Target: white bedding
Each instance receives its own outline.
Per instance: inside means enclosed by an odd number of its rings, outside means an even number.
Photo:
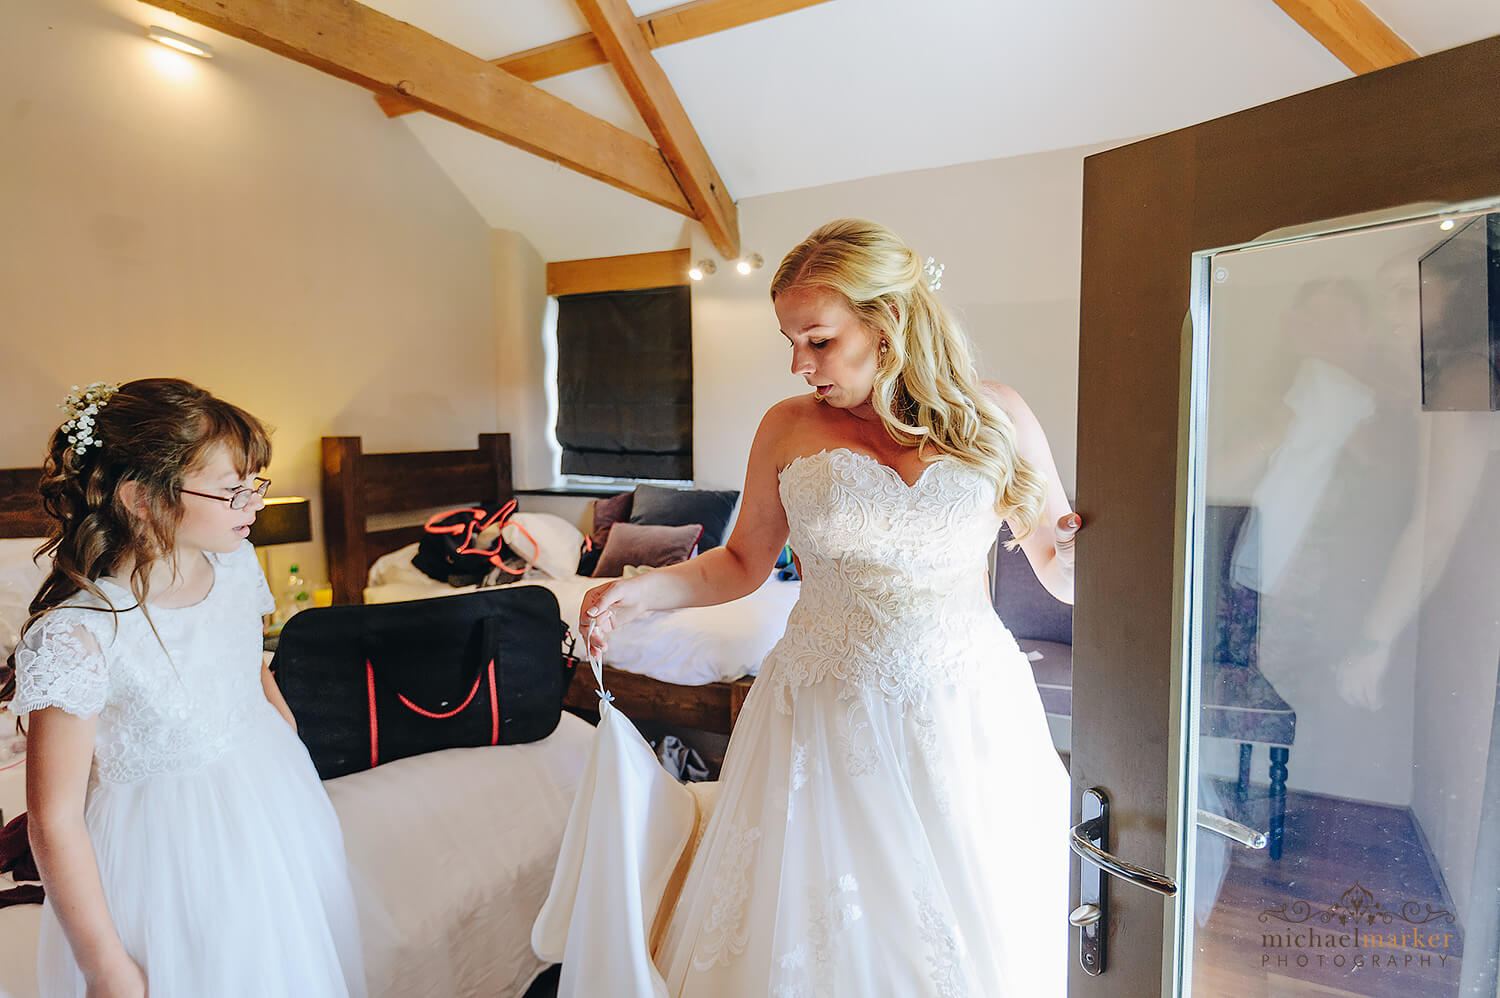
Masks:
[[[404,759],[324,783],[341,822],[360,909],[371,998],[445,998],[474,995],[518,998],[546,965],[530,949],[530,930],[548,891],[566,822],[592,737],[592,726],[564,711],[558,727],[549,738],[532,744],[451,750]],[[35,955],[40,906],[30,905],[0,909],[0,997],[36,998]],[[0,806],[9,818],[24,809],[24,765],[0,773]]]
[[[702,685],[756,674],[762,660],[784,633],[787,618],[800,592],[800,583],[779,581],[773,575],[756,592],[725,604],[649,613],[620,627],[611,637],[605,663],[622,670],[681,685]],[[477,587],[454,587],[431,579],[409,565],[410,555],[397,551],[380,560],[371,571],[372,584],[365,589],[366,604],[455,595],[474,591]],[[557,596],[562,617],[582,642],[576,625],[583,596],[588,590],[606,580],[577,576],[553,580],[534,573],[518,584],[542,584]]]

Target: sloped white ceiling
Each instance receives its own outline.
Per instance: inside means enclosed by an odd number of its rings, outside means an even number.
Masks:
[[[1346,78],[1352,74],[1269,0],[1046,0],[834,0],[820,5],[655,51],[733,197],[739,199],[864,177],[1117,140],[1181,127]],[[492,227],[521,231],[548,260],[687,246],[692,221],[448,122],[418,112],[391,124],[412,130]],[[497,57],[588,30],[572,0],[370,0],[371,5],[483,57]],[[1366,0],[1372,8],[1423,55],[1500,32],[1500,4],[1493,0]],[[645,138],[651,138],[610,68],[598,67],[541,82],[544,89]],[[637,15],[673,5],[635,0]]]

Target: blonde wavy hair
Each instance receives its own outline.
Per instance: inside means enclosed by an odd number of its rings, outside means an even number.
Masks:
[[[879,356],[870,403],[890,437],[903,447],[918,447],[975,468],[996,484],[996,510],[1010,522],[1017,541],[1031,533],[1042,515],[1048,484],[1040,471],[1018,454],[1015,422],[984,390],[976,373],[969,341],[927,282],[921,259],[890,229],[863,219],[841,219],[822,225],[784,257],[771,283],[771,300],[796,287],[818,287],[839,294],[888,348]]]

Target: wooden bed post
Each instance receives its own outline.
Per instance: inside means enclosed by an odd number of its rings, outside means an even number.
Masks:
[[[478,437],[478,450],[492,461],[493,483],[486,482],[487,489],[492,494],[480,499],[492,502],[497,506],[509,501],[513,496],[513,486],[510,435],[506,433],[480,433]]]
[[[357,436],[322,437],[323,490],[323,525],[334,604],[362,603],[364,586],[365,546],[366,516],[360,464],[362,455],[361,438]]]

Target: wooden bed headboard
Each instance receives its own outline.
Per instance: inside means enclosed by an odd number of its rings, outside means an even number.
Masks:
[[[513,498],[510,438],[506,433],[479,434],[476,450],[406,452],[375,454],[363,453],[360,436],[322,437],[322,510],[328,570],[335,604],[361,603],[370,567],[381,556],[421,538],[421,524],[372,531],[367,527],[370,515],[399,514],[468,503],[497,506]]]
[[[43,509],[38,488],[42,473],[41,468],[16,468],[12,469],[0,469],[0,537],[7,538],[50,536],[56,522]]]

